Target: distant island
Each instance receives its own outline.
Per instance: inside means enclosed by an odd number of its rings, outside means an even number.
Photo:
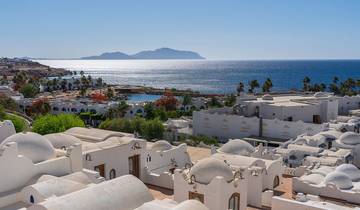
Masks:
[[[131,55],[126,54],[121,52],[107,52],[100,55],[90,56],[80,58],[80,59],[85,60],[119,60],[140,59],[206,59],[198,54],[198,53],[190,51],[177,50],[169,48],[159,48],[159,49],[144,51]]]

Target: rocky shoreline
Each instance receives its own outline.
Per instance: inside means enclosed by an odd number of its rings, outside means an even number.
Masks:
[[[21,72],[25,72],[28,76],[33,77],[41,78],[44,77],[59,77],[69,75],[73,74],[71,73],[73,72],[60,68],[53,68],[27,59],[15,58],[0,58],[0,76],[14,76],[19,73]]]

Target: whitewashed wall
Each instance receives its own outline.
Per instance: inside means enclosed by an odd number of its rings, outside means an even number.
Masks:
[[[6,121],[0,122],[0,143],[6,139],[8,137],[16,133],[15,128],[12,122],[13,121],[8,120],[4,120]]]
[[[193,112],[193,131],[194,135],[202,135],[214,137],[221,139],[239,138],[251,136],[251,135],[258,136],[259,132],[260,122],[259,118],[253,117],[246,117],[237,115],[221,114],[216,113],[212,114],[205,111]],[[306,133],[310,135],[314,135],[325,129],[325,124],[321,124],[305,123],[301,121],[284,121],[277,119],[263,119],[263,131],[262,135],[266,137],[278,138],[282,138],[286,139],[291,138],[296,138],[298,135]]]
[[[356,95],[358,96],[354,96],[348,97],[350,96],[339,97],[338,100],[338,111],[340,115],[347,115],[350,109],[351,110],[360,109],[360,95]]]
[[[203,184],[197,183],[189,184],[187,180],[185,180],[180,170],[175,170],[174,195],[174,201],[181,202],[189,199],[189,192],[196,192],[204,195],[204,202],[205,206],[209,208],[209,210],[221,210],[228,209],[229,199],[233,193],[240,193],[240,210],[246,210],[247,206],[247,190],[248,184],[247,179],[241,179],[228,183],[223,177],[219,176],[215,177],[209,184]]]

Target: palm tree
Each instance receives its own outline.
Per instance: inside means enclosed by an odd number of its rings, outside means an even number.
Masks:
[[[257,80],[251,80],[249,83],[250,88],[249,88],[248,92],[250,93],[253,93],[255,88],[258,88],[260,86]]]
[[[102,87],[103,83],[102,79],[100,76],[98,79],[97,77],[96,84],[97,87]]]
[[[65,91],[67,87],[67,80],[66,79],[62,79],[60,83],[62,90]]]
[[[309,91],[310,89],[310,81],[311,81],[309,77],[306,76],[303,80],[303,91]]]
[[[340,80],[339,79],[336,75],[333,79],[333,83],[336,84],[338,84],[336,83]]]
[[[77,79],[74,81],[74,85],[75,84],[77,89],[79,89],[80,83],[81,83],[79,79]]]
[[[239,96],[241,93],[242,92],[244,92],[244,84],[241,82],[240,82],[237,87],[237,92]]]
[[[270,90],[273,86],[272,82],[270,78],[267,78],[262,87],[262,91],[265,92],[270,92]]]

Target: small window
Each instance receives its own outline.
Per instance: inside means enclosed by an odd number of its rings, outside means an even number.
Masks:
[[[273,181],[273,189],[277,188],[280,184],[280,180],[278,176],[275,176],[274,180]]]
[[[147,155],[147,162],[151,162],[151,156],[149,155]]]
[[[239,210],[240,208],[240,195],[239,193],[235,193],[230,197],[229,202],[228,209],[231,210]]]
[[[201,201],[199,202],[204,203],[204,195],[196,192],[189,192],[189,197],[190,201],[191,199]]]
[[[115,169],[111,169],[109,174],[109,178],[112,179],[116,178],[116,173]]]
[[[35,199],[34,199],[33,195],[30,195],[30,203],[34,204],[35,203]]]

